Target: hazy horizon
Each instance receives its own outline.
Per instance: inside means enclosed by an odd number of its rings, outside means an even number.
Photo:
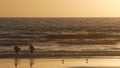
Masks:
[[[0,17],[120,17],[120,6],[119,8],[120,4],[119,5],[120,1],[120,0],[36,0],[32,1],[26,0],[16,0],[18,1],[14,0],[11,1],[7,0],[1,0],[0,3]]]

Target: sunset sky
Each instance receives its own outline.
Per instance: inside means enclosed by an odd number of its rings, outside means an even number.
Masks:
[[[0,0],[0,17],[120,17],[120,0]]]

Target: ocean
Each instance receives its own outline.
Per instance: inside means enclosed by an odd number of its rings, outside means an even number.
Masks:
[[[120,18],[0,18],[0,53],[6,53],[13,52],[14,50],[14,46],[16,45],[20,47],[22,51],[28,51],[29,49],[29,45],[33,45],[35,47],[35,51],[37,52],[44,51],[120,51]]]

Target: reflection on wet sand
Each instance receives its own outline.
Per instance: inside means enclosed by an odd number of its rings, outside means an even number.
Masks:
[[[19,58],[15,58],[14,60],[15,64],[15,68],[18,68],[19,62]],[[32,68],[32,67],[34,64],[34,59],[32,58],[30,59],[29,60],[30,68]]]
[[[18,64],[18,58],[15,58],[15,68],[17,68]]]
[[[62,59],[62,64],[64,64],[64,59]]]
[[[30,60],[30,68],[32,68],[32,67],[34,64],[34,59],[32,57]]]
[[[88,59],[86,59],[86,65],[88,63]]]
[[[16,58],[14,59],[0,59],[0,68],[120,68],[120,59],[66,59],[65,58],[63,59],[34,59],[36,58],[24,59]],[[88,61],[88,60],[89,60],[89,64]]]

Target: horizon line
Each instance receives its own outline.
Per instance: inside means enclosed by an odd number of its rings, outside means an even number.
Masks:
[[[0,17],[1,18],[120,18],[120,17]]]

